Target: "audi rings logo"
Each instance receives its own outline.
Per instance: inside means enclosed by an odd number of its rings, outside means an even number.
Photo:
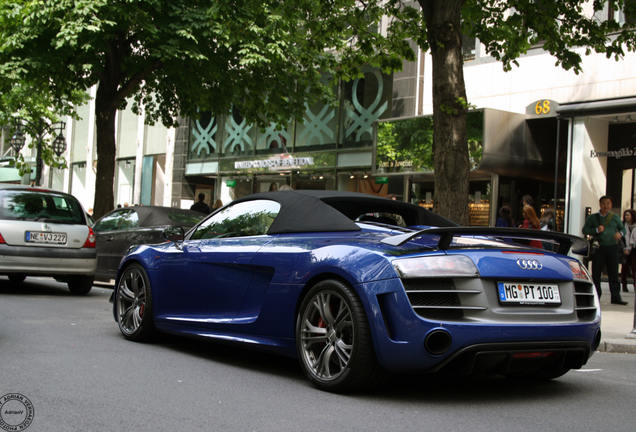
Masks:
[[[517,264],[521,269],[530,270],[541,270],[543,266],[540,261],[533,259],[519,259],[517,260]]]

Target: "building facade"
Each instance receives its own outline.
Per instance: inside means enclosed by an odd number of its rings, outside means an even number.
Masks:
[[[180,119],[178,129],[144,125],[144,118],[128,110],[117,113],[117,166],[115,176],[115,204],[134,203],[189,207],[199,192],[205,193],[208,205],[220,198],[224,203],[248,194],[270,190],[286,184],[298,189],[322,189],[354,191],[380,195],[395,194],[399,199],[430,207],[434,199],[434,173],[426,155],[426,136],[415,147],[398,152],[383,140],[388,130],[405,130],[412,126],[422,136],[432,129],[432,62],[429,54],[418,51],[417,62],[405,63],[403,71],[388,75],[367,67],[363,78],[337,85],[338,108],[320,104],[308,107],[303,119],[295,119],[282,129],[273,124],[264,132],[246,122],[237,109],[223,115],[202,112],[199,119]],[[536,211],[549,206],[557,208],[559,229],[579,235],[586,215],[598,209],[598,197],[607,194],[613,196],[616,213],[634,207],[636,158],[636,54],[629,53],[617,63],[601,54],[583,55],[583,72],[578,75],[554,65],[555,60],[538,46],[519,59],[519,66],[505,73],[501,64],[487,55],[477,40],[464,39],[464,73],[468,102],[477,107],[471,115],[471,153],[470,225],[494,225],[500,206],[511,206],[515,220],[520,217],[522,196],[529,194],[534,198]],[[67,122],[67,170],[44,169],[44,184],[76,195],[88,209],[94,200],[95,160],[94,102],[78,109],[82,120]],[[0,181],[29,182],[29,178],[19,178],[6,167],[6,158],[13,154],[3,139]]]

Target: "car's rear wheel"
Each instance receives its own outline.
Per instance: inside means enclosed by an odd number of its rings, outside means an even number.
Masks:
[[[378,363],[372,343],[367,317],[360,299],[351,287],[339,281],[333,280],[325,280],[315,285],[308,293],[300,307],[296,328],[296,345],[302,368],[308,378],[319,389],[335,392],[344,392],[373,387],[383,381],[388,375]]]
[[[121,332],[127,339],[138,342],[147,341],[153,338],[156,333],[153,322],[152,303],[152,297],[149,279],[143,267],[138,264],[132,264],[125,269],[118,283],[115,299],[117,321]]]
[[[94,280],[94,276],[73,276],[68,279],[67,284],[69,289],[72,294],[77,295],[84,295],[88,294],[91,290],[93,285]]]
[[[9,274],[8,277],[9,281],[13,283],[14,284],[19,284],[23,282],[26,278],[26,275],[22,274]]]

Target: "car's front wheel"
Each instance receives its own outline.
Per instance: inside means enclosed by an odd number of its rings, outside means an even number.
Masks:
[[[131,264],[123,273],[116,288],[115,300],[116,314],[118,324],[121,332],[127,339],[138,342],[147,341],[153,338],[156,333],[154,326],[152,308],[152,297],[149,279],[143,267],[138,264]]]
[[[67,284],[69,289],[72,294],[77,295],[84,295],[88,294],[91,290],[93,285],[94,280],[94,276],[73,276],[68,279]]]
[[[319,389],[335,392],[344,392],[373,387],[383,381],[387,374],[378,363],[372,343],[367,317],[362,304],[354,289],[338,280],[326,280],[318,283],[310,290],[301,305],[297,319],[296,332],[296,345],[302,368],[308,378]]]

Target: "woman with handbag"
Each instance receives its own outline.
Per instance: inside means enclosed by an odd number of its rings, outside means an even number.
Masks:
[[[627,286],[627,280],[631,271],[635,286],[636,288],[636,210],[629,209],[624,212],[623,222],[627,231],[627,233],[624,239],[624,249],[622,250],[621,261],[621,279],[623,292],[629,292]]]

